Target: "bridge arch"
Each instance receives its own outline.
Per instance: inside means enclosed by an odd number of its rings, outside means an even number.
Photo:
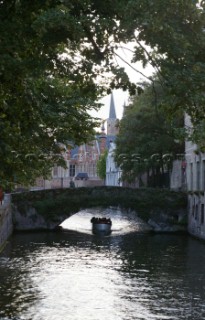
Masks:
[[[92,187],[94,188],[57,189],[34,191],[12,194],[12,212],[14,224],[14,229],[19,230],[53,230],[66,219],[83,209],[97,207],[105,207],[114,206],[134,210],[138,216],[146,222],[147,221],[157,215],[166,215],[172,220],[176,222],[179,216],[186,216],[187,212],[187,195],[183,192],[176,192],[164,189],[142,188],[138,189],[118,187]]]

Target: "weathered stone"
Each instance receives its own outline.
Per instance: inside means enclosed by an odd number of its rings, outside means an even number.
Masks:
[[[38,213],[36,209],[32,207],[28,207],[27,211],[22,213],[20,212],[16,206],[14,206],[12,211],[13,217],[13,219],[14,229],[18,231],[39,230],[52,230],[56,229],[57,226],[64,221],[67,217],[59,215],[52,219],[46,219],[45,217]]]
[[[117,187],[97,187],[95,188],[84,188],[38,191],[14,195],[12,201],[13,205],[14,228],[18,230],[40,230],[38,229],[53,230],[64,221],[64,220],[82,209],[100,206],[105,207],[114,206],[135,211],[137,216],[145,222],[152,221],[148,228],[152,227],[152,230],[165,230],[163,231],[177,230],[182,227],[179,225],[179,220],[186,217],[186,194],[162,189],[136,189]]]
[[[12,233],[13,231],[13,224],[12,217],[10,200],[9,196],[5,196],[4,199],[3,203],[0,207],[0,252],[2,247]]]
[[[186,226],[177,225],[163,222],[157,222],[151,219],[149,219],[148,222],[148,224],[151,228],[153,232],[170,233],[183,232],[187,232],[187,230]]]

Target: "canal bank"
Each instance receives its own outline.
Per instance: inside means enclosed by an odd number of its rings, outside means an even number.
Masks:
[[[12,211],[11,208],[11,199],[9,194],[6,194],[2,203],[0,206],[0,253],[6,243],[7,240],[11,235],[13,231]]]

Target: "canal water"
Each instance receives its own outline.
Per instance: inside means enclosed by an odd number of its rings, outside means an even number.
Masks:
[[[201,320],[205,318],[205,243],[196,240],[186,235],[156,235],[140,232],[142,225],[132,212],[125,217],[121,212],[113,208],[102,211],[85,210],[65,221],[63,227],[69,229],[61,233],[32,233],[14,234],[0,255],[0,319],[27,320],[150,320],[189,320]],[[111,216],[113,223],[113,230],[110,236],[105,237],[93,235],[91,231],[90,218],[94,216]]]

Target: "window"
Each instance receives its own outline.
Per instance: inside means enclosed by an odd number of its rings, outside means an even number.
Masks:
[[[196,165],[197,165],[196,170],[197,168],[197,174],[196,181],[197,179],[196,184],[196,189],[199,190],[200,190],[200,162],[198,161]]]
[[[98,154],[94,153],[92,155],[92,160],[96,160],[97,159],[97,155]]]
[[[204,224],[204,204],[201,204],[201,224]]]
[[[75,175],[75,165],[73,164],[72,163],[69,167],[70,177],[74,177]]]
[[[202,180],[203,178],[202,182],[203,180],[202,185],[202,190],[205,190],[205,160],[203,160],[202,167],[203,172],[202,175]]]
[[[195,211],[195,220],[198,220],[198,204],[196,204]]]
[[[190,166],[190,190],[193,190],[193,163],[191,163]]]
[[[192,209],[192,215],[194,218],[195,210],[195,206],[193,204]]]

